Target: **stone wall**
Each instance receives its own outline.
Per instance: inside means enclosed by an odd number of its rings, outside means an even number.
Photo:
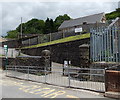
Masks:
[[[71,41],[69,42],[56,44],[45,46],[34,48],[29,48],[20,50],[23,52],[21,53],[23,53],[34,56],[39,56],[41,55],[41,51],[47,49],[51,51],[51,59],[54,63],[55,62],[63,64],[64,60],[70,61],[68,60],[70,60],[72,65],[77,66],[81,66],[79,65],[83,62],[81,58],[80,60],[80,51],[79,46],[83,44],[89,44],[90,40],[90,38],[86,38],[86,39],[77,40],[75,41]],[[87,51],[89,54],[88,50]],[[84,66],[86,66],[85,64]],[[88,60],[87,61],[88,63]]]
[[[116,63],[116,62],[93,62],[90,66],[91,69],[96,69],[96,70],[92,70],[90,71],[90,74],[100,74],[104,76],[99,76],[99,75],[97,76],[97,75],[92,75],[90,76],[90,80],[92,80],[92,81],[97,81],[98,82],[99,81],[99,82],[104,82],[105,80],[104,74],[105,74],[105,68],[109,68],[113,66],[120,65],[120,63]],[[103,69],[103,70],[100,70],[100,69]],[[98,70],[97,70],[98,69]]]
[[[34,67],[41,69],[41,68],[44,69],[45,65],[45,61],[44,57],[35,57],[27,56],[29,57],[24,57],[20,56],[22,57],[10,58],[8,58],[7,65],[11,65],[23,67],[21,66],[30,66],[36,68]],[[2,65],[2,68],[4,71],[6,63],[6,58],[4,57],[0,57],[0,62],[1,60],[0,65]],[[49,58],[49,62],[50,61],[48,66],[51,67],[51,61]]]

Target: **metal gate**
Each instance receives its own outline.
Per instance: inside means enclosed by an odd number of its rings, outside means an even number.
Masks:
[[[104,27],[99,27],[95,29],[94,28],[92,29],[91,30],[90,48],[91,53],[90,51],[90,53],[91,61],[95,62],[99,61],[114,62],[120,62],[120,19],[118,18],[117,17],[115,21],[108,26]]]
[[[61,86],[70,87],[85,89],[97,91],[103,92],[105,91],[105,87],[104,83],[105,79],[104,74],[105,70],[103,69],[98,69],[82,68],[77,68],[72,66],[64,67],[62,65],[58,65],[58,67],[56,63],[53,63],[50,71],[45,69],[41,70],[42,69],[34,69],[34,66],[14,66],[8,65],[6,68],[6,75],[12,77],[28,80],[39,82],[50,84]],[[97,71],[102,72],[100,73],[96,73]]]

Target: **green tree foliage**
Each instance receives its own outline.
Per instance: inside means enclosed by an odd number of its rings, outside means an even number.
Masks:
[[[34,19],[32,19],[26,23],[22,23],[22,30],[23,34],[37,34],[35,33],[40,34],[41,34],[45,31],[43,29],[45,25],[44,21],[42,20]],[[15,29],[19,32],[20,32],[21,28],[21,24]]]
[[[60,15],[57,17],[56,18],[54,22],[53,19],[51,19],[47,18],[44,23],[44,20],[35,19],[35,18],[32,19],[25,23],[22,23],[22,33],[25,34],[47,34],[52,33],[57,31],[59,26],[66,20],[72,19],[66,14],[62,15],[64,16]],[[5,36],[9,38],[13,38],[17,37],[17,34],[21,32],[21,24],[15,29],[17,30],[14,30],[7,32],[7,36]]]
[[[44,34],[53,33],[55,28],[54,23],[55,22],[51,19],[47,18],[45,22],[44,33]]]
[[[17,38],[18,34],[18,31],[16,30],[10,30],[12,31],[8,31],[7,34],[6,38]]]
[[[119,9],[115,9],[117,10],[110,13],[106,14],[106,19],[109,20],[116,19],[114,18],[120,17],[120,8],[117,8]]]
[[[66,20],[70,20],[71,18],[66,14],[62,15],[64,16],[60,15],[57,17],[56,18],[54,22],[55,24],[55,31],[57,31],[60,25]]]

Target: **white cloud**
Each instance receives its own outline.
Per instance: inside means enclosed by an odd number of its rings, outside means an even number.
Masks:
[[[33,18],[43,19],[44,20],[48,17],[54,19],[59,15],[67,14],[71,16],[72,18],[76,18],[87,15],[103,12],[109,12],[115,10],[117,7],[117,3],[115,2],[98,2],[98,0],[97,1],[97,2],[64,2],[3,2],[2,5],[2,27],[2,33],[5,34],[6,34],[7,31],[15,29],[20,23],[20,18],[23,17],[23,22],[25,22]]]

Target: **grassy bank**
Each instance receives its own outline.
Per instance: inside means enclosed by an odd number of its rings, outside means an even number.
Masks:
[[[62,39],[56,40],[49,42],[39,44],[30,46],[24,47],[21,49],[28,48],[32,48],[44,46],[55,44],[68,42],[82,39],[89,38],[90,38],[90,33],[85,33],[87,34],[83,34],[74,36],[67,37]]]

